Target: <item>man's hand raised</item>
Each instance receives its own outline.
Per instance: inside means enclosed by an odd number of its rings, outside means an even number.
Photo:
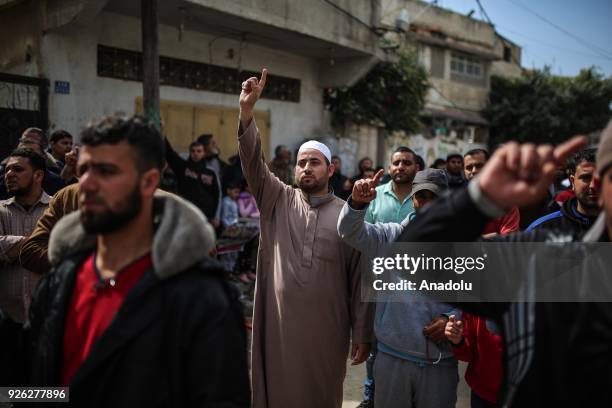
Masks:
[[[375,199],[376,195],[376,188],[384,174],[384,170],[382,169],[377,172],[373,178],[369,179],[365,179],[357,180],[354,185],[351,196],[352,200],[352,207],[356,209],[360,209],[367,205],[370,202]]]
[[[478,185],[485,196],[501,209],[508,210],[514,206],[521,207],[538,203],[544,196],[548,188],[553,181],[558,165],[563,164],[568,157],[585,146],[587,141],[584,136],[577,136],[554,148],[549,145],[519,144],[515,142],[511,142],[498,149],[491,158],[477,178]]]
[[[261,77],[259,80],[255,77],[251,77],[242,83],[242,89],[239,100],[240,106],[240,122],[244,130],[250,123],[253,116],[253,110],[256,103],[263,91],[266,83],[267,75],[267,70],[265,67],[262,71]]]

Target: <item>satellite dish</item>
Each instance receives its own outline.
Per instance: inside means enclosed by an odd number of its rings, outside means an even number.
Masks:
[[[397,18],[395,23],[396,25],[396,29],[401,32],[407,32],[409,28],[410,23],[409,18],[409,14],[407,10],[406,9],[402,9],[399,14]]]

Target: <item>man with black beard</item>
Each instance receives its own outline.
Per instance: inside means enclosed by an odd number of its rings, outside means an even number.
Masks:
[[[361,302],[361,278],[358,252],[343,243],[336,232],[335,226],[344,202],[329,190],[329,179],[334,170],[330,149],[318,141],[309,141],[301,145],[296,158],[295,177],[298,188],[288,186],[272,174],[264,160],[260,135],[253,114],[254,107],[264,89],[267,73],[264,68],[261,80],[253,77],[242,83],[240,102],[239,152],[245,177],[259,207],[261,232],[258,256],[253,325],[252,362],[253,408],[280,408],[341,407],[343,397],[343,383],[349,351],[353,364],[363,363],[368,355],[372,324],[371,305]]]
[[[50,233],[49,256],[53,270],[43,278],[36,292],[31,309],[30,383],[39,386],[70,386],[70,402],[76,406],[111,407],[154,406],[215,406],[248,407],[250,397],[246,356],[246,333],[238,296],[223,277],[220,265],[206,255],[214,244],[214,235],[210,226],[196,207],[173,195],[154,196],[164,162],[164,146],[160,133],[143,119],[113,116],[86,128],[80,137],[83,145],[78,161],[80,210],[64,216]]]

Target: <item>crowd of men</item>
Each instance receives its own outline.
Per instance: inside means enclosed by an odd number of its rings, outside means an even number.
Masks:
[[[4,197],[0,208],[0,386],[69,386],[72,405],[97,407],[174,406],[281,408],[341,408],[347,357],[354,366],[367,361],[362,408],[452,408],[457,400],[458,360],[468,361],[466,377],[473,407],[537,407],[612,406],[612,303],[540,303],[518,302],[444,304],[413,293],[400,302],[366,302],[362,297],[366,259],[383,253],[391,242],[462,242],[478,240],[501,242],[609,242],[612,235],[612,124],[604,131],[598,148],[585,148],[585,138],[576,137],[557,147],[507,143],[491,154],[480,148],[438,160],[429,169],[413,150],[400,146],[391,153],[386,171],[364,157],[354,178],[341,174],[341,159],[324,144],[311,139],[300,146],[291,165],[291,151],[279,145],[271,162],[266,160],[253,112],[268,80],[265,68],[260,79],[253,77],[243,83],[239,101],[238,153],[225,164],[211,135],[202,135],[190,145],[188,158],[181,157],[157,128],[141,117],[110,116],[87,126],[73,149],[71,134],[58,130],[49,137],[39,128],[26,129],[15,150],[3,161],[0,174]],[[256,259],[216,254],[216,237],[242,218],[257,219],[259,224]],[[240,292],[227,276],[251,261],[257,270],[239,271],[239,280],[254,281],[255,295],[249,365],[246,326]],[[561,189],[566,177],[570,188]]]

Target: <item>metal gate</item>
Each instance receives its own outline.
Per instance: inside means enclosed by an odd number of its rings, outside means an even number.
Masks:
[[[46,131],[48,127],[48,101],[49,83],[47,79],[36,78],[0,73],[0,160],[7,156],[16,146],[21,133],[28,127],[38,127]]]

